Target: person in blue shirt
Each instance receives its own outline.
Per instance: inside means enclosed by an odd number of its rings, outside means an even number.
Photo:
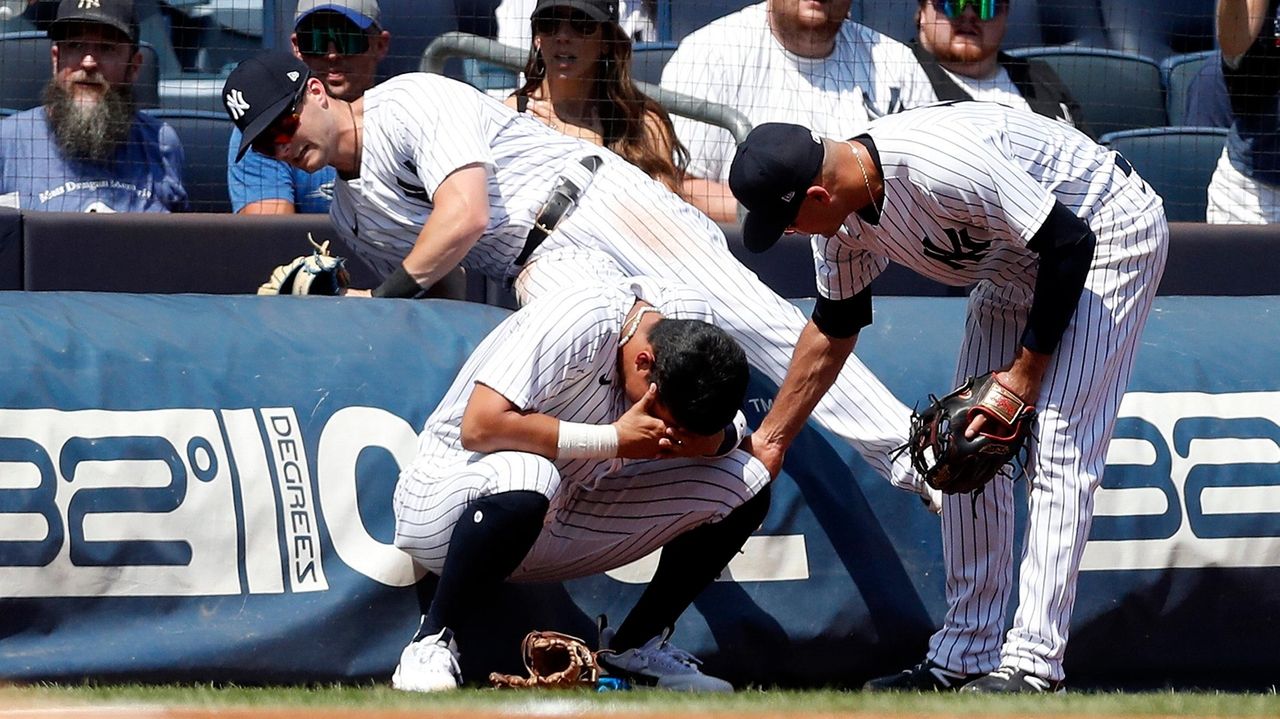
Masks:
[[[62,0],[50,29],[53,75],[44,93],[43,105],[0,120],[0,206],[25,210],[123,212],[163,212],[187,209],[187,194],[182,183],[183,148],[172,127],[137,111],[132,90],[142,57],[138,50],[138,23],[132,0]]]
[[[380,28],[380,10],[377,0],[299,0],[295,16],[295,30],[291,37],[293,51],[328,88],[330,95],[346,101],[358,99],[375,83],[377,63],[387,55],[390,33]],[[228,185],[233,211],[242,214],[328,213],[336,174],[330,166],[311,174],[250,150],[239,162],[235,159],[242,139],[237,128],[231,134],[228,150]]]

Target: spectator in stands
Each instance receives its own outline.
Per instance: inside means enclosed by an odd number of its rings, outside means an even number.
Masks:
[[[1187,86],[1186,106],[1182,124],[1188,126],[1229,128],[1233,121],[1230,99],[1227,92],[1220,53],[1216,53],[1206,61]]]
[[[1280,0],[1217,0],[1218,41],[1223,55],[1223,72],[1234,118],[1225,149],[1208,188],[1207,220],[1212,223],[1265,224],[1280,221],[1280,23],[1277,13]]]
[[[380,26],[380,8],[377,0],[299,0],[291,42],[293,51],[328,88],[331,96],[347,101],[358,100],[376,81],[377,64],[387,55],[391,34]],[[314,173],[306,172],[255,152],[247,152],[240,161],[235,161],[242,135],[234,129],[229,142],[227,180],[233,211],[244,214],[328,213],[336,174],[332,168],[326,167]]]
[[[671,119],[660,105],[638,91],[629,73],[633,45],[618,22],[618,0],[539,0],[531,17],[533,37],[528,63],[523,71],[527,81],[506,102],[520,112],[530,114],[558,131],[607,147],[679,193],[688,153],[676,140]]]
[[[1043,115],[1069,123],[1088,134],[1079,105],[1051,67],[1042,61],[1016,58],[999,51],[1006,32],[1010,0],[920,0],[916,18],[919,36],[911,45],[939,100],[983,100],[1028,109]]]
[[[535,11],[538,0],[501,0],[495,12],[497,23],[497,40],[503,44],[518,48],[529,47],[533,37],[528,19]],[[628,38],[636,42],[652,42],[658,39],[656,24],[657,0],[616,0],[618,24]]]
[[[716,20],[686,37],[664,69],[662,85],[668,89],[739,109],[754,126],[773,120],[805,125],[824,137],[853,137],[872,118],[936,100],[928,79],[907,46],[847,19],[852,0],[767,0]],[[719,222],[736,221],[737,203],[725,183],[737,143],[728,131],[712,125],[676,117],[676,134],[690,152],[689,174],[695,179],[686,180],[686,194],[690,201]]]
[[[77,0],[62,0],[50,30],[53,76],[45,90],[44,104],[0,121],[0,205],[27,210],[121,212],[182,210],[188,198],[181,179],[183,152],[177,133],[169,126],[137,111],[132,91],[142,58],[138,46],[138,23],[132,0],[99,0],[91,4]]]

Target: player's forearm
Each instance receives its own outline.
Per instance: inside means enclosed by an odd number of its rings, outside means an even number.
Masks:
[[[789,370],[779,390],[772,407],[753,436],[754,444],[766,443],[786,449],[802,429],[816,405],[831,387],[852,351],[857,339],[856,334],[848,338],[834,338],[823,334],[811,320],[803,330],[795,348]]]
[[[556,459],[559,421],[548,415],[533,413],[523,413],[510,409],[486,412],[473,410],[473,405],[469,404],[461,425],[461,439],[464,448],[472,452],[489,453],[504,451],[518,451],[536,454],[552,459]]]
[[[404,269],[422,289],[430,288],[460,264],[470,250],[480,238],[486,226],[487,214],[481,219],[470,217],[441,217],[438,222],[434,212],[424,228],[415,245],[403,261]]]
[[[1218,0],[1217,11],[1217,31],[1219,43],[1224,57],[1233,60],[1243,56],[1260,32],[1267,8],[1268,0]]]

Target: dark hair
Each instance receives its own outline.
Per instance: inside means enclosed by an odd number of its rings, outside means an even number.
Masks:
[[[749,376],[749,369],[744,352],[739,343],[720,328],[702,321],[662,318],[649,330],[648,339],[653,349],[654,359],[651,378],[658,388],[659,398],[682,428],[699,435],[712,435],[730,423],[744,402]]]
[[[670,117],[661,105],[638,90],[631,76],[632,42],[620,26],[611,22],[600,23],[603,39],[603,52],[600,62],[601,68],[591,96],[602,124],[604,145],[674,191],[679,191],[689,159],[688,151],[677,139]],[[530,96],[546,78],[546,65],[536,46],[532,46],[524,71],[527,82],[515,92],[516,96]],[[674,158],[659,149],[666,146],[663,138],[653,136],[654,130],[646,120],[651,113],[658,119],[674,150]]]

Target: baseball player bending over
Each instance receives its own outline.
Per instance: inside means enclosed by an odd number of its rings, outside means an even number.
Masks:
[[[700,673],[695,658],[667,643],[667,630],[704,587],[711,583],[768,513],[770,477],[766,468],[738,446],[746,423],[740,412],[748,381],[748,366],[740,345],[712,324],[712,308],[691,288],[665,286],[643,278],[621,285],[584,287],[550,294],[507,318],[478,346],[424,426],[415,460],[403,470],[395,490],[396,544],[440,579],[416,638],[404,651],[392,681],[395,688],[413,691],[448,690],[461,685],[454,628],[478,597],[489,595],[502,581],[563,581],[614,569],[663,548],[656,575],[599,658],[611,672],[641,683],[674,690],[731,691],[729,683]]]
[[[1002,384],[1040,411],[1029,467],[1030,516],[1018,587],[1020,601],[1010,631],[1002,638],[1006,604],[1012,590],[1013,496],[1011,480],[999,476],[977,495],[948,494],[941,516],[949,609],[922,663],[900,674],[874,680],[868,688],[967,690],[997,692],[1057,690],[1063,679],[1063,659],[1078,573],[1113,425],[1166,258],[1168,230],[1161,200],[1124,159],[1064,123],[987,102],[938,105],[880,118],[852,141],[826,139],[795,125],[769,124],[758,126],[738,149],[729,178],[734,193],[749,211],[743,230],[748,247],[762,252],[785,231],[812,233],[820,299],[796,350],[796,364],[752,442],[783,451],[827,385],[793,379],[830,377],[851,352],[860,329],[871,321],[869,282],[893,260],[947,285],[973,285],[955,381],[994,370]]]
[[[331,164],[340,174],[330,212],[337,231],[364,260],[387,278],[370,294],[381,297],[416,297],[457,265],[512,284],[521,304],[555,289],[577,286],[594,277],[609,283],[630,276],[647,276],[701,287],[721,327],[741,343],[750,364],[780,384],[805,321],[803,314],[773,292],[733,257],[718,226],[655,180],[608,150],[564,135],[465,84],[437,75],[411,73],[393,77],[350,104],[330,97],[321,81],[307,78],[306,67],[289,53],[266,53],[244,61],[227,77],[224,104],[250,146],[308,170]],[[894,449],[905,442],[910,413],[859,360],[848,361],[812,413],[815,420],[850,443],[883,475],[902,488],[929,495],[904,456],[894,459]],[[765,463],[774,477],[781,468],[781,455]]]

